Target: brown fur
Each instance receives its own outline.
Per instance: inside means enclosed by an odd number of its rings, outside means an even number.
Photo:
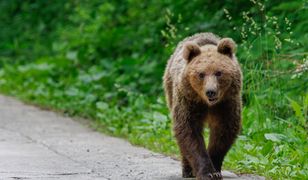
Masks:
[[[199,179],[221,179],[220,173],[223,160],[226,154],[235,140],[241,127],[241,97],[242,77],[240,67],[235,56],[236,45],[232,39],[228,38],[221,39],[211,33],[200,33],[185,39],[179,43],[175,51],[169,60],[164,75],[164,87],[168,105],[173,117],[173,126],[174,132],[182,157],[182,167],[183,177],[191,177],[195,176]],[[207,149],[203,137],[203,128],[206,122],[210,129],[210,140]],[[209,91],[214,92],[216,97],[212,98]]]

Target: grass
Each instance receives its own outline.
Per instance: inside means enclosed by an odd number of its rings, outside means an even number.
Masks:
[[[40,106],[59,110],[68,115],[86,117],[94,120],[94,125],[96,129],[109,134],[126,138],[134,144],[143,146],[155,151],[176,157],[178,157],[178,150],[171,132],[171,120],[168,114],[163,96],[158,96],[156,101],[151,100],[145,94],[135,93],[124,88],[118,87],[114,90],[121,92],[127,100],[126,105],[114,106],[108,103],[108,99],[101,99],[100,90],[102,86],[99,82],[105,75],[90,74],[92,72],[77,72],[77,76],[59,75],[57,71],[67,70],[71,68],[69,64],[63,63],[64,59],[59,62],[42,60],[24,65],[6,66],[0,71],[0,91],[5,94],[12,95]],[[283,94],[275,91],[274,87],[268,86],[264,93],[250,97],[243,110],[243,130],[236,143],[228,154],[223,167],[239,173],[253,173],[276,179],[286,178],[303,179],[307,177],[307,143],[307,118],[308,94],[303,94],[301,101],[294,101]],[[280,102],[285,110],[285,117],[277,116]],[[264,81],[263,85],[251,84],[252,90],[259,86],[264,87]],[[276,109],[270,107],[272,102],[277,102]],[[61,70],[60,65],[54,65],[61,62],[64,69]],[[289,85],[276,84],[277,86],[288,87]],[[261,82],[260,78],[253,82]],[[271,108],[269,112],[265,110]]]

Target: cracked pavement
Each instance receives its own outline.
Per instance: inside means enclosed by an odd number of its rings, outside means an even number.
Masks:
[[[53,112],[42,110],[32,106],[26,105],[12,98],[0,95],[0,180],[5,179],[69,179],[80,180],[110,179],[121,180],[140,179],[144,180],[149,179],[181,179],[181,172],[180,162],[159,154],[140,147],[133,146],[125,140],[108,136],[94,131],[75,121],[70,118],[62,116]],[[265,179],[261,177],[246,175],[238,176],[225,170],[223,174],[226,179]]]

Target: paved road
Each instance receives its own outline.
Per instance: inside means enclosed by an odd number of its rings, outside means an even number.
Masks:
[[[22,103],[11,98],[5,97],[0,95],[0,180],[5,179],[72,179],[77,180],[110,179],[121,180],[140,179],[144,180],[151,179],[180,179],[180,163],[170,158],[150,151],[143,148],[133,146],[124,140],[107,136],[94,131],[69,118],[61,116],[55,113],[39,109]],[[260,179],[259,177],[245,176],[238,177],[230,172],[224,172],[225,177],[236,179]]]

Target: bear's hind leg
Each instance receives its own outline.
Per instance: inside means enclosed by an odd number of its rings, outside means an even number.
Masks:
[[[215,168],[218,172],[221,172],[221,169],[224,158],[234,142],[236,138],[240,128],[239,126],[233,127],[235,126],[231,127],[220,125],[216,125],[218,126],[210,127],[210,138],[208,150],[209,155]]]
[[[188,160],[183,156],[182,157],[182,177],[185,178],[191,178],[195,177],[193,173],[193,170]]]

